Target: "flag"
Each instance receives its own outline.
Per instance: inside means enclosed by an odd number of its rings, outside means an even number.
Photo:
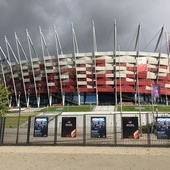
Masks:
[[[140,57],[142,58],[137,58],[138,62],[137,65],[137,69],[138,73],[141,72],[147,71],[147,58],[145,57]]]
[[[158,84],[153,84],[152,87],[152,92],[153,98],[159,98],[160,96],[160,85]]]

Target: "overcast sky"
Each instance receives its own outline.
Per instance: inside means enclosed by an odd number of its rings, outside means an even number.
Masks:
[[[136,33],[139,22],[141,22],[142,29],[141,36],[141,50],[148,44],[153,44],[147,49],[152,51],[158,38],[158,34],[164,24],[165,32],[170,32],[170,0],[0,0],[0,46],[2,46],[5,52],[5,46],[4,35],[6,35],[9,42],[14,50],[16,49],[14,33],[15,32],[23,45],[26,52],[28,53],[27,39],[26,34],[26,30],[28,28],[29,34],[33,41],[39,54],[37,55],[42,55],[40,48],[41,46],[39,32],[39,27],[40,25],[45,38],[51,55],[55,55],[54,31],[52,26],[56,25],[64,53],[72,53],[73,51],[71,28],[71,22],[73,22],[77,38],[80,53],[81,52],[91,52],[93,48],[92,45],[92,20],[94,20],[98,50],[99,51],[113,50],[113,33],[114,19],[116,19],[117,25],[117,34],[118,44],[122,50],[134,49],[134,41],[132,41]],[[155,39],[150,43],[149,43],[152,39]]]

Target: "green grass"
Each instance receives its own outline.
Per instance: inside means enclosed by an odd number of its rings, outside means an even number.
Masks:
[[[146,111],[152,111],[152,110],[160,112],[170,112],[170,106],[160,105],[156,106],[156,104],[152,109],[152,106],[150,105],[141,105],[141,111],[145,112]],[[122,111],[139,111],[139,106],[137,105],[123,105],[122,107]],[[120,106],[118,106],[117,111],[120,111],[121,110]]]
[[[92,111],[93,107],[94,106],[90,106],[87,105],[83,106],[64,106],[50,107],[45,108],[40,110],[40,112],[51,112],[55,111],[70,112],[87,112]]]
[[[17,114],[7,114],[5,115],[6,119],[5,124],[5,128],[17,128],[18,124],[18,117],[19,115]],[[18,125],[21,125],[27,121],[28,121],[28,118],[29,116],[34,117],[37,115],[35,114],[24,114],[26,113],[20,115],[20,117],[20,124]]]

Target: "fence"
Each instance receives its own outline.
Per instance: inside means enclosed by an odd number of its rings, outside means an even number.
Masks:
[[[94,114],[73,114],[49,115],[45,115],[38,117],[26,117],[26,120],[22,120],[22,116],[18,122],[18,117],[7,117],[1,118],[0,125],[1,128],[0,133],[0,144],[3,145],[65,145],[100,146],[145,146],[149,147],[153,146],[168,147],[170,146],[170,140],[163,138],[158,138],[157,134],[154,127],[152,124],[155,119],[156,115],[153,115],[149,113],[132,113],[98,114],[92,113]],[[49,132],[46,137],[41,137],[38,135],[42,135],[41,131],[37,131],[35,127],[39,121],[43,121],[43,117],[48,119],[48,129],[45,129]],[[136,127],[135,122],[137,123],[140,130],[140,137],[136,139],[132,136],[129,135],[130,131],[128,129],[132,129]],[[64,131],[69,131],[73,125],[76,130],[76,137],[66,136]],[[98,123],[98,128],[101,122],[104,126],[103,136],[100,136],[100,132],[96,129],[92,127]],[[170,114],[160,114],[156,116],[162,117],[170,117]],[[127,128],[122,124],[126,123],[122,121],[123,119],[127,120],[131,120],[126,124]],[[63,125],[64,120],[68,120],[64,123]]]

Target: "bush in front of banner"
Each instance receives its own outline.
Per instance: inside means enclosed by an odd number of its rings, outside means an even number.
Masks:
[[[157,135],[157,139],[170,139],[170,117],[156,117],[156,125]]]
[[[122,117],[123,133],[123,138],[127,138],[138,139],[139,137],[138,121],[138,117]]]
[[[106,138],[106,117],[91,117],[91,137],[102,138]]]
[[[61,133],[61,137],[76,137],[76,117],[62,117],[62,126]]]
[[[35,117],[34,126],[34,137],[47,137],[48,135],[48,117]]]

